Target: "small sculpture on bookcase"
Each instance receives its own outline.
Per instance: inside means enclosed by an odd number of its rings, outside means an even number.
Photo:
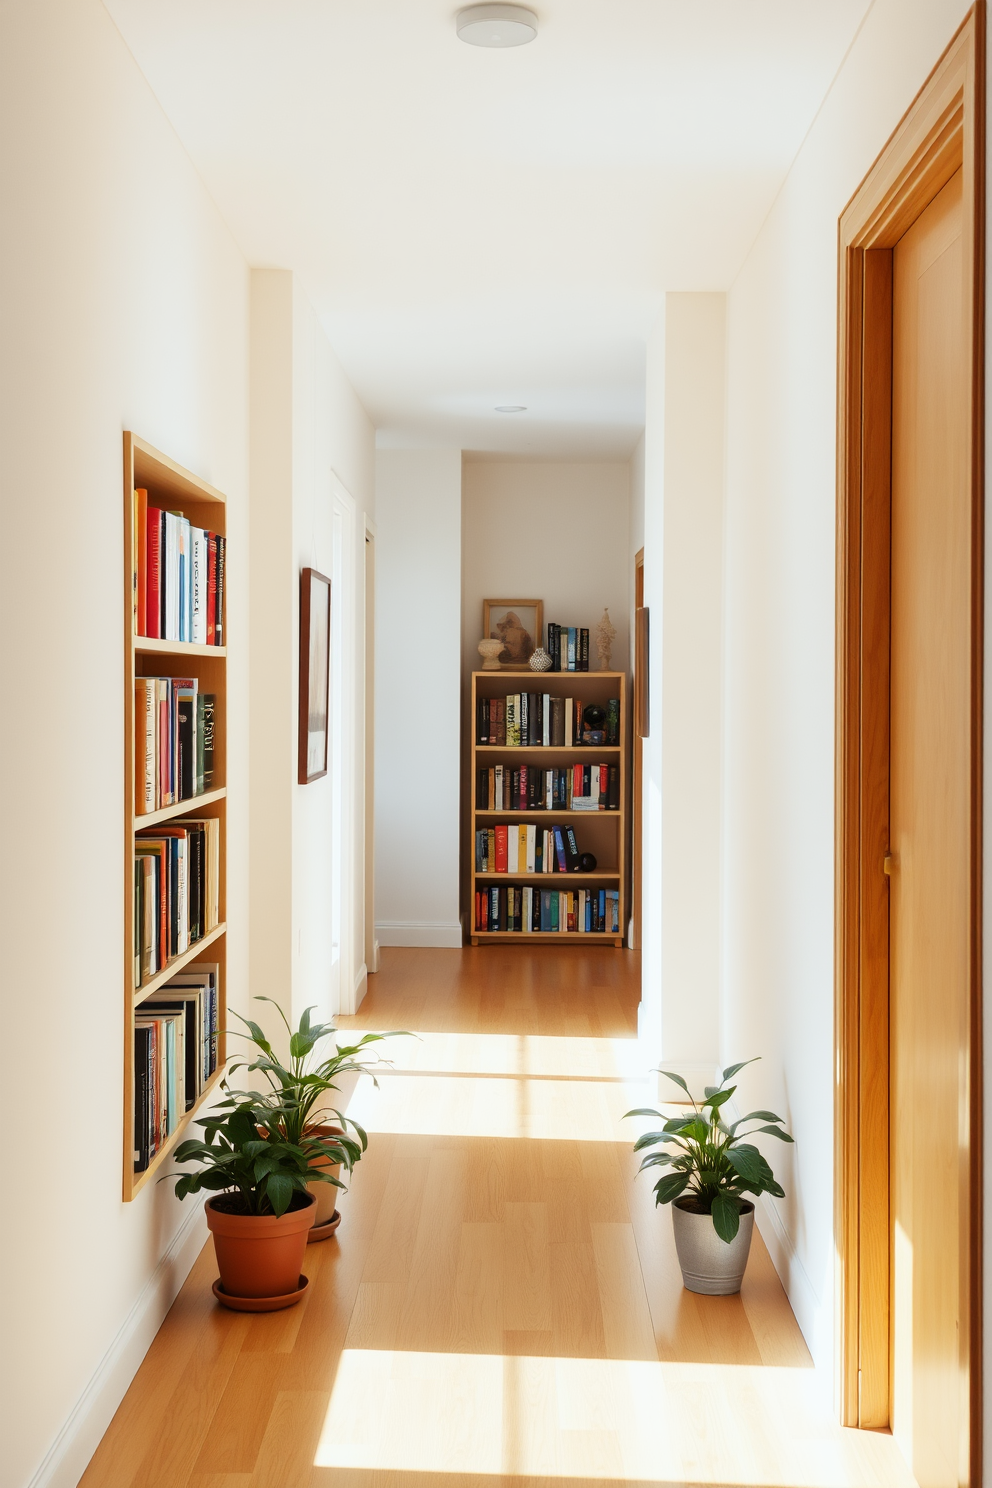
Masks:
[[[535,672],[544,672],[550,669],[552,665],[552,659],[548,652],[542,647],[538,647],[531,655],[528,663],[531,670]]]
[[[612,645],[617,633],[616,629],[610,621],[608,608],[604,608],[603,616],[596,628],[596,644],[600,662],[599,669],[608,672],[611,668],[611,655]]]
[[[483,670],[501,670],[499,656],[503,649],[503,639],[498,638],[483,638],[478,645],[479,654],[483,657]]]

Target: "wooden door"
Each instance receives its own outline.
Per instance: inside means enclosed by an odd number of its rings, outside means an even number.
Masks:
[[[966,1080],[961,1059],[968,1046],[970,950],[972,519],[969,461],[969,390],[971,333],[966,314],[961,171],[957,172],[894,248],[893,259],[890,707],[890,1171],[891,1380],[892,1428],[922,1488],[951,1488],[959,1483],[962,1432],[961,1351],[967,1328],[961,1305],[967,1294],[961,1268],[962,1185],[968,1181],[960,1156],[968,1150]]]

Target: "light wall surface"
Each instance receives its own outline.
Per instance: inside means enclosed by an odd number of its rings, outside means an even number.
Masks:
[[[613,669],[625,670],[628,663],[628,612],[632,581],[629,536],[630,467],[629,462],[465,460],[463,479],[462,588],[462,652],[464,676],[482,666],[477,647],[481,637],[484,598],[535,598],[543,600],[545,633],[548,621],[590,629],[590,669],[598,669],[594,632],[606,606],[617,632],[612,651]]]
[[[354,805],[362,800],[364,757],[364,517],[373,500],[374,431],[337,361],[294,274],[282,269],[252,270],[251,495],[253,532],[252,719],[251,992],[279,999],[293,1021],[310,1005],[322,1016],[354,1011],[364,992],[364,813]],[[312,566],[332,580],[331,678],[328,774],[303,786],[297,781],[300,571]]]
[[[721,294],[670,294],[665,298],[665,420],[663,519],[663,606],[660,615],[662,768],[662,1003],[661,1058],[669,1066],[705,1085],[711,1081],[719,1050],[721,834],[725,361],[725,296]]]
[[[723,1051],[726,1060],[763,1056],[747,1075],[744,1100],[780,1112],[797,1139],[795,1148],[769,1150],[788,1197],[763,1205],[763,1230],[817,1363],[833,1362],[833,1060],[834,652],[837,218],[965,15],[962,0],[876,0],[728,297],[728,404],[727,463]]]
[[[0,193],[5,221],[0,279],[0,488],[4,520],[0,556],[4,686],[12,708],[0,742],[0,935],[4,947],[0,994],[7,1058],[3,1081],[3,1127],[26,1187],[8,1191],[2,1255],[5,1371],[0,1481],[12,1488],[75,1484],[206,1234],[198,1201],[176,1202],[168,1184],[151,1183],[132,1204],[122,1202],[123,1004],[123,526],[122,431],[129,428],[222,490],[229,499],[228,997],[234,1009],[246,1008],[248,891],[248,266],[99,0],[16,0],[0,8]]]
[[[376,825],[375,830],[375,909],[377,938],[382,945],[461,947],[462,933],[459,911],[459,816],[462,461],[459,449],[379,450],[376,457],[375,738]]]

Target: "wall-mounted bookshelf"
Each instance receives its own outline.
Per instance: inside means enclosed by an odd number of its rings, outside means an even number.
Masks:
[[[471,867],[468,911],[471,944],[595,943],[623,946],[627,916],[628,788],[628,733],[626,675],[620,672],[479,671],[472,673],[470,716],[470,836],[466,846]],[[571,701],[606,706],[611,698],[619,701],[618,742],[609,744],[480,743],[480,704],[506,697],[522,693],[563,700],[566,712]],[[529,860],[521,865],[523,842],[519,841],[516,870],[480,867],[478,832],[499,827],[517,833],[520,827],[533,827],[538,842],[557,825],[564,831],[571,827],[580,851],[596,855],[595,871],[545,872],[546,856],[538,846],[535,861],[541,871],[528,872]],[[530,928],[511,929],[483,928],[478,895],[494,890],[529,891]],[[614,806],[595,810],[570,808],[576,765],[615,770]],[[533,911],[533,895],[543,893],[574,895],[575,930],[532,928],[541,916]],[[586,899],[594,894],[593,913],[598,911],[600,891],[616,899],[616,929],[584,929]],[[492,775],[501,766],[504,793],[501,805],[494,805],[490,796]],[[530,799],[522,800],[516,771],[527,767]],[[553,805],[538,806],[533,772],[540,772],[539,798],[546,801],[550,790]],[[546,704],[538,705],[542,730]],[[518,782],[517,795],[510,794],[514,779]],[[488,772],[485,784],[479,772]]]
[[[158,1175],[220,1078],[226,1056],[226,859],[227,757],[226,506],[223,494],[132,433],[124,433],[124,1044],[123,1197],[129,1200]],[[149,598],[148,513],[169,513],[168,523],[182,522],[184,557],[165,575],[166,530],[171,561],[174,529],[156,515],[154,525],[161,538],[161,602]],[[160,1072],[169,1076],[168,1092],[154,1106],[161,1119],[151,1134],[140,1113],[147,1111],[149,1080]],[[177,602],[183,608],[183,632],[198,639],[176,639],[166,591],[181,580]],[[168,636],[146,634],[153,605]],[[210,641],[202,639],[209,614]],[[194,1027],[197,1044],[187,1042]]]

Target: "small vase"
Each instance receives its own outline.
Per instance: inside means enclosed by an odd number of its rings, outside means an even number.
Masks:
[[[479,653],[483,658],[483,670],[500,670],[499,656],[505,646],[501,638],[485,638],[479,642],[478,649]]]
[[[672,1206],[673,1225],[678,1257],[685,1287],[692,1292],[710,1295],[731,1295],[740,1291],[747,1263],[753,1228],[754,1204],[747,1200],[742,1203],[738,1233],[728,1245],[716,1232],[711,1215],[698,1213],[682,1207],[682,1201],[676,1200]]]
[[[552,665],[552,659],[548,652],[540,646],[532,654],[529,659],[529,665],[530,669],[536,672],[544,672],[550,669]]]

